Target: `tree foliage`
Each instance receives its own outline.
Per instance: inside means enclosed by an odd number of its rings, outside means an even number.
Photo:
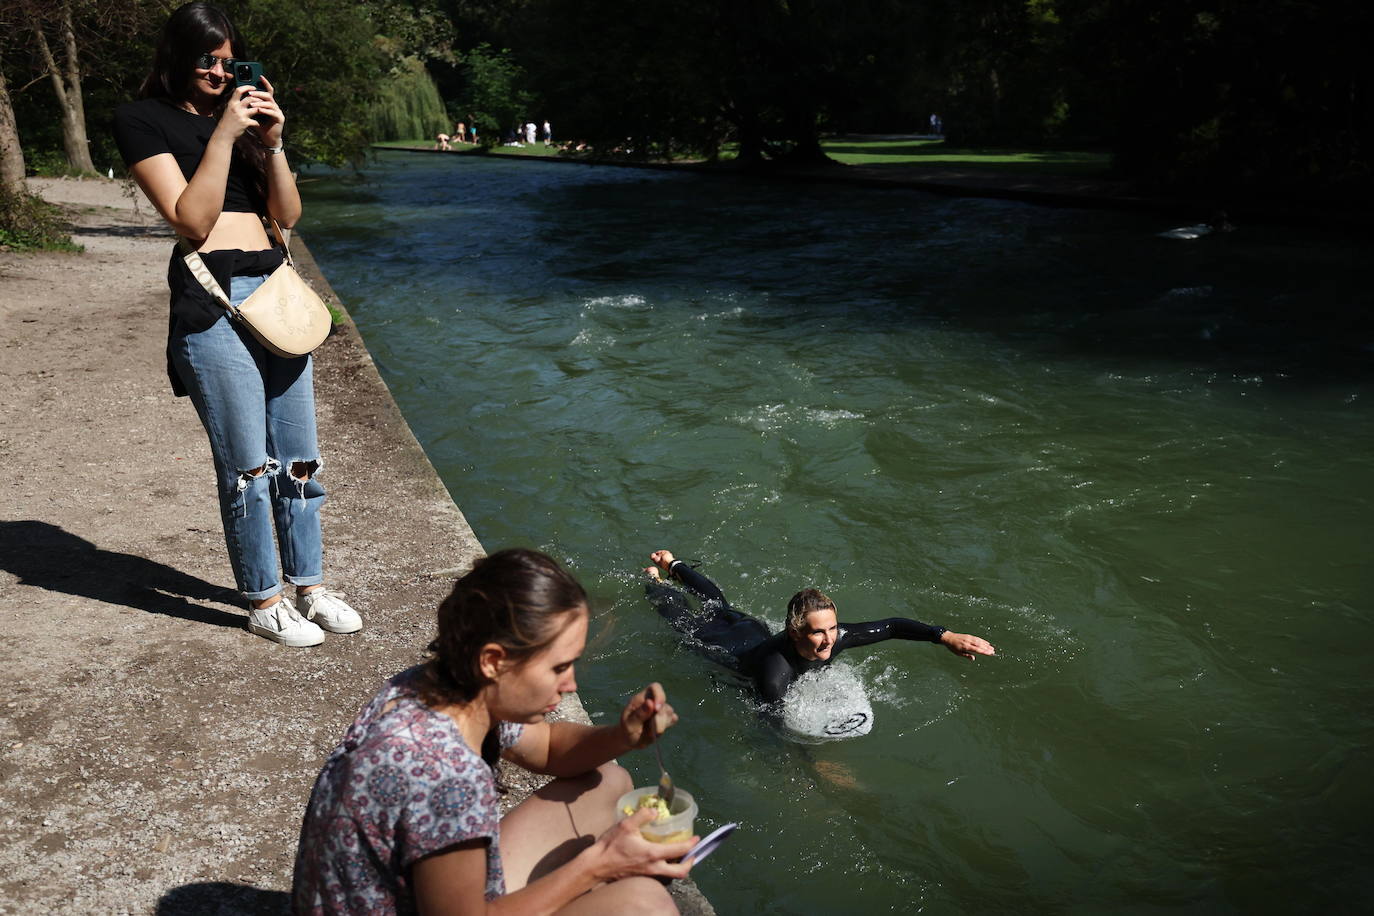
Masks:
[[[434,81],[418,57],[409,57],[402,60],[380,85],[377,98],[371,103],[365,128],[369,139],[373,141],[426,138],[447,130],[449,118]]]
[[[533,96],[524,88],[525,74],[508,50],[497,51],[484,42],[462,54],[460,60],[464,88],[450,111],[451,119],[478,125],[479,141],[488,146],[499,142],[503,130],[532,118]]]
[[[1167,4],[1141,0],[700,0],[689,4],[667,0],[441,0],[462,45],[507,47],[537,105],[561,124],[561,134],[651,157],[687,151],[712,155],[725,140],[736,142],[742,161],[822,161],[818,138],[825,131],[897,132],[918,129],[937,111],[955,142],[986,145],[1088,144],[1111,147],[1121,173],[1158,188],[1212,188],[1222,193],[1304,188],[1334,196],[1369,189],[1368,142],[1371,84],[1356,43],[1370,32],[1371,6],[1350,0],[1185,0]],[[439,78],[448,98],[461,96],[467,74],[454,69]]]
[[[234,0],[226,3],[282,97],[294,156],[336,163],[355,159],[373,138],[420,128],[433,98],[408,59],[421,60],[434,78],[452,121],[475,119],[488,142],[517,121],[551,119],[565,136],[636,156],[714,155],[726,142],[736,144],[743,162],[824,162],[818,139],[825,131],[910,132],[939,111],[953,140],[965,144],[1090,144],[1111,148],[1121,172],[1155,188],[1327,195],[1369,194],[1370,74],[1359,65],[1374,6],[1353,0],[894,0],[355,0]],[[147,68],[157,30],[172,0],[0,0],[0,60],[30,164],[51,161],[69,140],[41,48],[22,14],[71,8],[92,158],[98,171],[115,161],[109,134],[110,111],[133,93]]]
[[[288,117],[287,136],[294,158],[339,164],[360,159],[372,138],[373,114],[386,86],[411,65],[404,62],[413,56],[441,57],[451,53],[449,19],[426,0],[360,0],[345,5],[328,0],[223,0],[222,4],[245,37],[250,55],[262,62]],[[8,81],[20,137],[32,164],[52,161],[52,151],[65,147],[60,106],[51,89],[41,93],[48,69],[40,44],[24,25],[36,12],[48,17],[70,4],[81,84],[76,96],[83,104],[92,162],[97,172],[119,166],[111,135],[113,107],[134,97],[152,61],[153,49],[166,17],[180,3],[169,0],[0,0],[0,61]],[[63,64],[50,42],[56,64]]]

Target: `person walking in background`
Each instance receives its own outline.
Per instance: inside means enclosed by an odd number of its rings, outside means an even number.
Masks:
[[[551,124],[546,118],[542,125],[543,141],[545,146],[547,147],[552,145],[552,137]]]
[[[529,145],[534,145],[536,141],[536,125],[531,121],[524,124],[524,132],[525,142]]]
[[[685,877],[692,862],[678,862],[697,839],[657,844],[642,838],[639,828],[654,816],[647,808],[617,823],[616,803],[633,785],[615,758],[647,744],[678,720],[660,685],[651,684],[628,701],[615,723],[599,727],[546,719],[566,694],[576,690],[575,665],[585,648],[589,617],[585,590],[551,558],[536,551],[511,548],[478,560],[439,607],[429,660],[392,677],[370,701],[329,756],[314,785],[302,824],[294,873],[292,910],[297,914],[406,913],[676,913],[662,879]],[[506,814],[500,814],[497,764],[501,758],[555,779]]]
[[[467,141],[466,125],[460,121],[455,124],[453,132],[453,141],[460,144],[465,144]]]
[[[238,590],[249,603],[248,630],[283,645],[301,647],[322,643],[325,632],[352,633],[363,627],[359,614],[323,585],[320,509],[326,494],[317,477],[323,463],[317,441],[311,356],[284,358],[267,351],[242,324],[234,322],[174,249],[170,263],[171,313],[168,347],[169,373],[175,394],[189,395],[210,439],[226,543]],[[297,222],[303,208],[281,138],[285,117],[266,76],[255,86],[235,87],[229,62],[248,59],[247,45],[222,9],[195,1],[175,9],[165,25],[139,100],[121,105],[114,114],[115,138],[129,172],[168,224],[202,259],[235,306],[243,302],[283,261],[283,251],[270,241],[262,222],[268,217],[289,228]],[[283,591],[283,573],[305,615]]]

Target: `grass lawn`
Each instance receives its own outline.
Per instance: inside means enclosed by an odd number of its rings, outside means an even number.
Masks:
[[[1049,150],[1031,151],[1007,149],[961,148],[947,146],[943,140],[863,140],[840,137],[823,140],[821,145],[826,154],[842,163],[869,166],[897,165],[904,166],[960,166],[1008,172],[1051,174],[1078,176],[1105,174],[1110,165],[1110,156],[1106,153],[1065,150]]]
[[[556,156],[558,152],[557,147],[545,147],[541,142],[531,146],[518,147],[500,146],[487,151],[495,155],[550,157]],[[434,143],[433,139],[414,139],[410,140],[400,140],[373,142],[373,147],[398,148],[414,148],[433,149]],[[451,146],[451,153],[472,153],[482,148],[471,144],[457,144]]]
[[[869,167],[902,166],[962,167],[1007,173],[1081,176],[1105,176],[1110,166],[1110,157],[1108,153],[1070,150],[1030,150],[951,147],[941,140],[904,139],[884,140],[836,137],[822,140],[822,148],[828,156],[842,163]],[[521,147],[499,146],[487,151],[494,155],[521,157],[555,157],[559,149],[537,143]],[[416,139],[378,142],[373,146],[397,148],[433,148],[433,140]],[[451,151],[456,154],[471,153],[479,148],[471,145],[455,145]],[[721,149],[720,161],[734,159],[733,144]]]

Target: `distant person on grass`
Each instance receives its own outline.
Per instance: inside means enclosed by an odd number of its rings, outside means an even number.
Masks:
[[[653,684],[630,699],[613,725],[594,727],[546,718],[576,686],[574,667],[584,651],[589,617],[585,592],[572,576],[545,554],[515,548],[478,560],[438,609],[438,632],[428,661],[393,676],[366,706],[324,764],[310,797],[299,841],[292,892],[295,914],[410,913],[672,913],[677,911],[660,879],[684,877],[692,863],[676,863],[697,840],[662,844],[646,841],[638,829],[654,815],[646,808],[617,824],[616,801],[633,787],[628,774],[613,759],[647,744],[678,720],[660,685]],[[501,817],[497,765],[500,758],[556,779]]]
[[[269,352],[200,284],[175,248],[170,261],[171,317],[167,351],[172,388],[177,395],[189,395],[210,439],[228,554],[238,588],[250,606],[248,630],[283,645],[299,647],[322,643],[325,632],[350,633],[362,628],[361,616],[324,585],[319,511],[326,494],[317,478],[322,462],[317,441],[311,356],[287,358]],[[196,250],[235,306],[243,302],[283,261],[283,253],[268,236],[263,220],[269,216],[288,228],[301,218],[301,200],[281,142],[285,117],[267,76],[256,86],[235,87],[230,62],[250,59],[247,45],[222,9],[196,1],[179,7],[168,19],[138,101],[121,105],[114,114],[115,138],[129,172],[173,230]],[[283,593],[282,576],[293,585],[305,617]]]
[[[941,644],[957,655],[972,660],[978,655],[995,655],[995,648],[982,637],[958,633],[902,616],[864,623],[839,623],[835,604],[820,591],[811,587],[796,593],[789,602],[785,629],[772,635],[761,621],[733,609],[713,581],[674,556],[671,551],[660,549],[649,555],[654,565],[643,570],[650,578],[645,590],[660,614],[685,635],[704,645],[712,658],[750,678],[763,702],[776,703],[801,674],[826,666],[842,651],[891,639],[917,640]],[[692,610],[679,590],[663,583],[660,572],[679,581],[702,602],[700,614]]]

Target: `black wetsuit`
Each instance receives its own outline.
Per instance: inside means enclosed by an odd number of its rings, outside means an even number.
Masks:
[[[682,633],[701,643],[704,650],[715,660],[751,679],[763,700],[770,703],[780,699],[794,680],[805,672],[825,666],[845,649],[867,645],[889,639],[901,639],[936,642],[947,629],[900,617],[855,624],[840,623],[838,638],[827,660],[805,660],[798,654],[786,631],[771,635],[763,623],[732,608],[717,586],[704,575],[679,560],[674,560],[669,572],[702,601],[701,613],[694,612],[680,591],[662,582],[652,582],[645,588],[657,611]]]

